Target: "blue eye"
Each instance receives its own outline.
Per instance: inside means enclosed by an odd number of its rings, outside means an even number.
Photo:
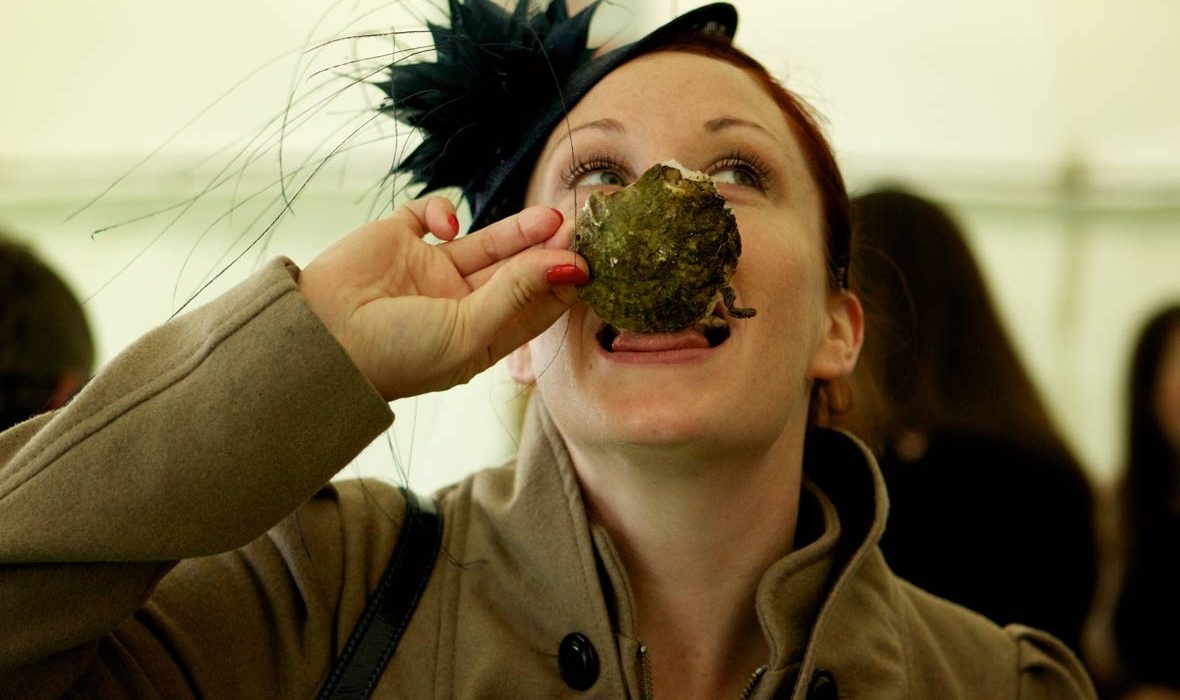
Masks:
[[[591,171],[576,177],[575,184],[576,187],[622,187],[626,184],[622,177],[616,172],[609,170],[600,169]]]
[[[716,184],[730,184],[747,187],[760,188],[761,184],[758,176],[747,169],[743,167],[729,167],[717,171],[711,176]]]
[[[620,159],[612,154],[606,153],[596,153],[575,160],[561,176],[561,181],[566,188],[620,188],[627,185],[628,177],[628,170]]]
[[[711,168],[712,178],[717,185],[728,185],[754,189],[760,191],[766,191],[771,183],[770,172],[759,160],[751,155],[745,155],[736,153],[719,159]]]

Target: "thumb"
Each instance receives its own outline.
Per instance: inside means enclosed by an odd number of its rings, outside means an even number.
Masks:
[[[533,248],[510,259],[483,285],[466,298],[462,304],[465,324],[490,352],[493,363],[535,337],[555,322],[577,299],[573,286],[589,281],[588,265],[582,257],[568,251]]]

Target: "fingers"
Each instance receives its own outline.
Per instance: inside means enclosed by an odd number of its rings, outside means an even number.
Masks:
[[[476,274],[518,253],[539,244],[554,247],[548,244],[562,228],[564,217],[558,210],[542,207],[530,207],[516,215],[492,224],[479,231],[450,243],[444,248],[458,272],[466,278]],[[470,282],[472,287],[477,287],[486,280],[478,279]],[[560,248],[569,247],[567,241]]]
[[[449,199],[439,196],[430,196],[409,201],[396,209],[390,218],[408,226],[420,237],[428,233],[444,241],[450,241],[456,238],[459,232],[459,224],[453,204]]]
[[[560,317],[577,300],[573,286],[587,282],[590,275],[585,260],[564,250],[543,249],[538,247],[517,255],[501,266],[491,278],[468,297],[463,305],[467,323],[476,336],[483,338],[495,361],[539,334]]]

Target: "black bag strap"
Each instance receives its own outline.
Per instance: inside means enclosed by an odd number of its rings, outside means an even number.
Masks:
[[[434,568],[442,537],[442,519],[432,499],[419,499],[410,489],[402,487],[406,506],[405,516],[394,551],[376,589],[370,598],[348,641],[319,694],[319,700],[361,700],[369,698],[411,618]]]

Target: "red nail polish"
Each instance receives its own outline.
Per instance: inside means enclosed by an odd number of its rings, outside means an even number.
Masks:
[[[555,208],[551,208],[552,211],[558,215],[559,219],[559,225],[564,224],[564,215],[561,210]]]
[[[575,265],[571,264],[566,264],[549,268],[546,272],[546,280],[551,286],[574,285],[579,285],[584,284],[589,281],[589,275]]]
[[[460,225],[458,219],[456,215],[452,213],[448,215],[448,221],[452,229],[453,233],[457,235],[459,232]]]

